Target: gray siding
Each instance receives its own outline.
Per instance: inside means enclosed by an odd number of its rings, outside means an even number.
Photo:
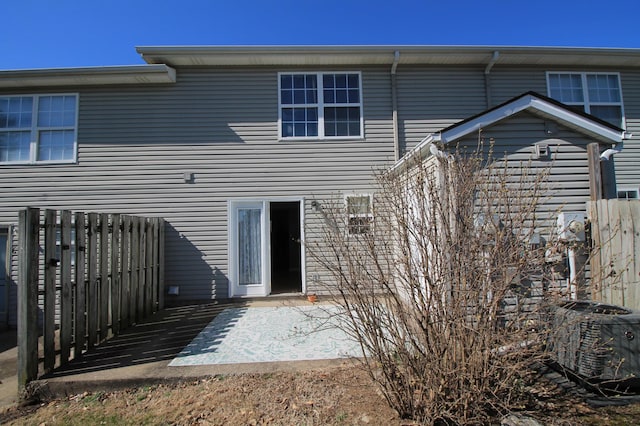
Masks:
[[[335,193],[371,190],[372,170],[391,163],[393,154],[390,91],[387,71],[363,71],[363,98],[366,140],[285,142],[277,140],[277,70],[257,71],[228,70],[220,71],[190,69],[178,71],[178,83],[169,87],[157,87],[80,90],[80,100],[78,165],[1,166],[0,176],[5,187],[0,205],[0,223],[17,223],[17,211],[24,206],[60,208],[89,211],[105,211],[164,217],[167,221],[166,282],[170,285],[180,285],[180,297],[187,299],[227,298],[227,211],[229,199],[244,197],[266,198],[289,196],[310,198],[328,197]],[[184,183],[184,171],[194,173],[194,183]]]
[[[48,92],[76,92],[80,94],[78,165],[0,166],[4,194],[0,200],[0,225],[16,224],[18,209],[29,206],[116,212],[165,217],[167,221],[166,280],[169,285],[180,285],[182,299],[226,298],[227,294],[227,211],[229,199],[244,197],[253,198],[299,197],[305,199],[305,230],[311,244],[323,220],[310,206],[310,201],[340,197],[342,193],[372,192],[373,183],[372,171],[390,165],[393,159],[393,140],[390,66],[347,69],[362,72],[365,136],[363,140],[307,141],[277,141],[277,72],[304,69],[258,68],[190,68],[178,69],[177,84],[133,87],[56,88]],[[487,106],[484,67],[398,66],[397,71],[399,134],[402,151],[409,150],[424,137],[529,90],[547,94],[545,67],[501,67],[499,61],[490,73],[491,105]],[[558,148],[552,179],[567,210],[583,210],[588,194],[585,139],[565,129],[548,142]],[[640,70],[597,70],[620,71],[628,130],[636,135],[615,159],[619,185],[640,187]],[[485,130],[485,137],[494,137],[499,150],[513,150],[514,159],[527,158],[535,141],[543,140],[541,120],[526,114]],[[307,255],[307,287],[314,289],[309,277],[320,270]],[[184,172],[194,173],[194,183],[184,183]],[[44,93],[38,90],[23,90],[22,93]],[[559,201],[548,207],[555,210]],[[8,95],[20,92],[4,90]],[[576,71],[590,71],[577,66]]]
[[[481,112],[486,109],[486,103],[483,68],[439,68],[433,67],[425,68],[399,67],[397,72],[398,98],[398,109],[400,138],[405,152],[412,148],[430,133],[438,131],[470,116]]]
[[[589,175],[586,146],[594,140],[560,125],[559,124],[557,133],[551,136],[545,135],[545,120],[524,111],[509,119],[484,129],[482,133],[486,145],[490,139],[494,139],[494,154],[497,159],[507,158],[510,166],[516,170],[522,167],[531,167],[531,170],[540,172],[548,170],[550,174],[544,186],[547,190],[545,198],[541,203],[539,211],[543,220],[540,225],[546,234],[556,231],[551,229],[559,211],[578,211],[586,214],[586,203],[589,199]],[[533,157],[535,143],[543,143],[549,146],[552,152],[550,159],[536,160]],[[478,134],[466,136],[460,141],[460,145],[474,148],[477,144]]]
[[[615,156],[615,161],[616,175],[618,187],[631,188],[640,188],[640,71],[632,70],[621,72],[621,80],[626,122],[626,130],[633,134],[632,138],[625,142],[623,152]]]

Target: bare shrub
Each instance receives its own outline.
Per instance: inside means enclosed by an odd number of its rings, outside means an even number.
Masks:
[[[315,258],[328,272],[323,286],[344,309],[343,328],[360,342],[364,353],[363,363],[389,403],[401,416],[428,423],[463,424],[485,422],[493,416],[520,406],[526,367],[543,353],[542,300],[547,284],[544,274],[544,248],[538,242],[538,233],[550,224],[547,217],[538,217],[537,209],[545,196],[546,169],[536,169],[527,164],[512,165],[505,160],[496,161],[489,150],[480,146],[471,152],[458,151],[451,156],[440,153],[424,161],[420,158],[408,159],[402,167],[379,173],[373,205],[373,220],[355,220],[342,202],[323,202],[320,209],[326,224],[322,240],[311,250]]]

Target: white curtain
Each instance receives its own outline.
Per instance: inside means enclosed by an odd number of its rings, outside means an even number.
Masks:
[[[240,208],[238,211],[238,251],[239,285],[261,284],[262,259],[261,254],[261,209],[257,208]]]

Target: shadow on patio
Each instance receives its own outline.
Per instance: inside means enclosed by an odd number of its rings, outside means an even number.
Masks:
[[[170,361],[202,331],[220,312],[229,307],[243,307],[244,303],[235,303],[219,304],[215,303],[175,307],[166,309],[157,313],[140,323],[132,326],[124,331],[119,335],[90,350],[77,359],[72,360],[69,364],[56,369],[51,373],[39,378],[44,379],[101,371],[161,361]]]

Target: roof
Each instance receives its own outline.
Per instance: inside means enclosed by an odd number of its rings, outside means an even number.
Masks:
[[[578,132],[587,135],[600,143],[616,144],[630,138],[631,134],[618,127],[587,113],[577,112],[560,102],[534,92],[527,92],[504,103],[461,121],[438,132],[427,135],[421,142],[395,164],[392,169],[400,169],[407,160],[416,156],[425,157],[431,153],[433,143],[447,145],[476,132],[481,129],[489,127],[524,111],[528,112],[545,119],[550,119]]]
[[[496,65],[529,65],[562,66],[579,65],[583,67],[597,66],[626,67],[640,67],[640,49],[614,48],[486,46],[430,46],[406,45],[398,46],[381,46],[141,46],[136,48],[146,62],[152,64],[166,64],[172,66],[319,66],[393,64],[398,53],[397,64],[402,65],[416,64],[429,65],[488,65],[498,51]]]
[[[21,70],[0,70],[0,88],[23,88],[32,87],[79,86],[113,84],[157,84],[176,83],[176,74],[174,69],[166,65],[138,65],[136,66],[125,66],[61,68]]]

